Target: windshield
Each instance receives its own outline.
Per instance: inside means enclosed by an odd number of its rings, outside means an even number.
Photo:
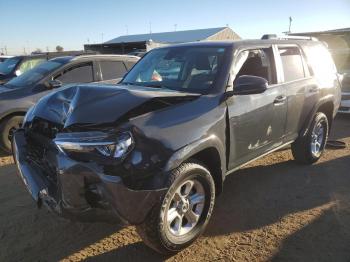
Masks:
[[[51,73],[53,71],[64,64],[63,62],[55,61],[48,61],[40,64],[32,69],[27,71],[21,75],[13,79],[6,84],[10,88],[17,88],[35,84]]]
[[[18,57],[12,57],[14,58],[9,58],[4,61],[5,62],[0,63],[0,74],[5,75],[10,74],[14,69],[17,65],[21,59]]]
[[[222,47],[207,47],[194,46],[190,47],[173,47],[156,49],[148,53],[140,62],[136,64],[123,80],[122,83],[146,86],[158,88],[166,88],[184,91],[188,91],[204,93],[214,86],[218,74],[221,69],[226,49]]]

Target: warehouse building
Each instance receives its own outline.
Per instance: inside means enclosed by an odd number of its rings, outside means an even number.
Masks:
[[[233,30],[228,27],[221,27],[217,28],[199,29],[195,30],[179,31],[156,33],[141,34],[135,35],[127,35],[121,36],[100,44],[87,44],[83,46],[86,51],[92,51],[107,54],[126,54],[137,50],[148,51],[154,48],[167,45],[181,43],[212,40],[236,40],[240,39],[240,36],[236,34]]]

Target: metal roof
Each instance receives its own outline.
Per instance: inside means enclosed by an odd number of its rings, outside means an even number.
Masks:
[[[104,43],[105,44],[112,44],[130,42],[143,42],[151,40],[155,42],[164,43],[174,43],[191,42],[195,41],[204,40],[211,36],[212,36],[225,29],[229,27],[218,27],[220,28],[196,29],[198,30],[175,31],[171,32],[153,33],[133,35],[126,35],[115,38]]]
[[[350,32],[350,28],[342,28],[340,29],[328,30],[322,31],[308,32],[292,33],[288,34],[291,35],[304,35],[321,34],[329,34],[336,33],[336,34],[343,33],[348,33]]]

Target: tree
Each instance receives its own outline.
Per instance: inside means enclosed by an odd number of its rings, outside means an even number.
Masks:
[[[56,51],[58,52],[62,52],[64,49],[62,46],[58,45],[56,47]]]
[[[38,48],[36,48],[34,52],[33,50],[33,53],[42,53],[42,49]]]

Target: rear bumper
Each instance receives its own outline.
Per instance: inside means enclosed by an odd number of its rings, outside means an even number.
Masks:
[[[132,190],[125,186],[121,178],[117,176],[113,176],[104,174],[103,167],[93,163],[80,162],[70,158],[63,153],[56,149],[48,150],[46,157],[54,168],[49,175],[47,169],[36,162],[30,154],[31,149],[26,140],[24,130],[18,130],[15,134],[13,140],[13,152],[19,175],[25,186],[32,197],[39,207],[43,204],[50,210],[63,217],[75,220],[86,221],[91,221],[121,222],[124,224],[138,224],[143,222],[151,208],[160,200],[166,189],[152,190]]]
[[[340,113],[349,113],[350,115],[350,92],[343,92],[342,94],[342,98],[340,107],[338,111]]]

